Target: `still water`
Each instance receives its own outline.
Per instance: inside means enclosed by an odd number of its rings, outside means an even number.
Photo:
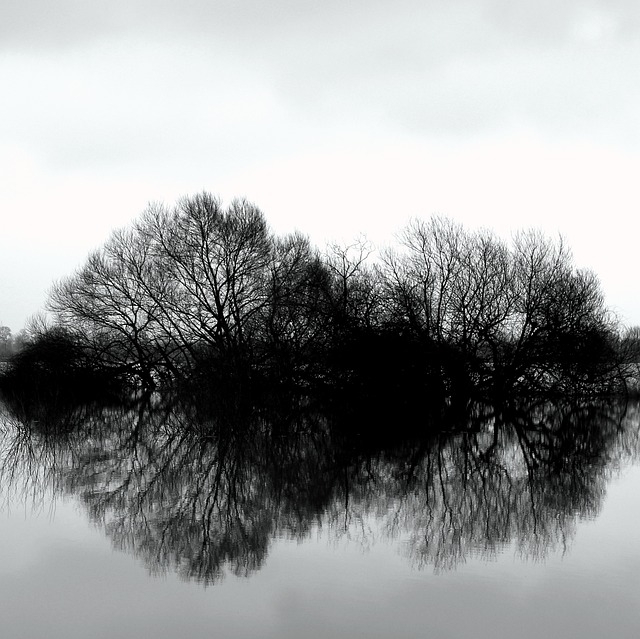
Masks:
[[[27,424],[6,412],[2,418],[2,456],[0,466],[0,635],[7,638],[248,637],[530,637],[640,637],[640,415],[636,405],[562,407],[545,405],[506,416],[480,410],[464,428],[452,426],[428,437],[363,446],[363,439],[337,437],[318,414],[277,429],[264,416],[247,428],[208,427],[190,414],[150,404],[56,416],[54,429],[39,419]]]

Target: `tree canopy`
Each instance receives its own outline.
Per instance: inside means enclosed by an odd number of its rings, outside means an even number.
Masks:
[[[613,392],[625,386],[618,328],[607,307],[596,274],[576,267],[566,244],[535,231],[521,231],[508,243],[487,230],[471,231],[444,217],[413,221],[402,233],[399,244],[375,259],[373,248],[364,240],[319,251],[300,233],[277,237],[270,229],[262,212],[247,200],[235,200],[226,206],[209,192],[181,199],[174,206],[151,204],[129,228],[117,230],[76,272],[53,286],[47,305],[55,328],[72,341],[91,370],[102,369],[127,383],[149,387],[194,381],[219,394],[250,384],[317,386],[361,395],[366,401],[383,393],[396,400],[411,390],[445,401],[453,397]]]

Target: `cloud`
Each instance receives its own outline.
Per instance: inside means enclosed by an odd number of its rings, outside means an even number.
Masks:
[[[54,144],[59,157],[76,163],[91,155],[98,161],[118,161],[127,153],[163,154],[162,148],[196,148],[215,145],[230,153],[235,145],[247,150],[240,140],[243,134],[255,144],[273,144],[273,137],[260,131],[286,130],[286,119],[321,128],[369,127],[370,131],[389,128],[419,135],[467,136],[509,126],[538,127],[553,135],[598,130],[624,140],[633,124],[639,100],[635,78],[640,47],[627,33],[637,29],[640,7],[628,0],[553,3],[549,0],[537,3],[494,0],[456,2],[400,0],[392,6],[382,0],[319,3],[308,0],[185,2],[138,0],[87,3],[65,0],[54,5],[33,0],[11,4],[0,26],[0,39],[6,52],[0,73],[4,86],[13,87],[6,98],[5,135]]]
[[[536,2],[500,0],[486,0],[483,4],[485,17],[500,30],[509,33],[521,41],[557,44],[583,38],[588,39],[595,39],[607,37],[628,37],[640,28],[640,6],[633,0],[566,0],[562,2],[551,0],[540,0]]]
[[[436,36],[441,51],[445,42],[451,50],[474,47],[477,42],[491,43],[481,35],[487,32],[521,46],[524,42],[556,43],[573,39],[581,29],[592,37],[610,32],[617,36],[637,31],[640,19],[640,8],[634,0],[570,0],[560,3],[549,0],[463,0],[453,3],[442,0],[398,0],[391,5],[385,0],[354,0],[348,3],[332,0],[319,3],[312,0],[277,0],[267,3],[256,0],[187,0],[177,3],[172,0],[120,0],[85,2],[78,0],[59,0],[55,5],[45,0],[25,0],[6,5],[0,25],[0,40],[5,48],[54,48],[74,46],[95,40],[134,33],[141,37],[160,36],[169,41],[205,37],[240,43],[245,48],[254,49],[266,41],[273,49],[291,40],[325,48],[348,41],[361,45],[363,37],[378,40],[397,39],[399,26],[410,43],[414,36],[422,34],[422,40],[428,48],[430,39]]]

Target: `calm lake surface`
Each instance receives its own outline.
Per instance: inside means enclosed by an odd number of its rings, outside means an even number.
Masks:
[[[546,405],[511,417],[477,414],[466,430],[452,428],[424,440],[395,440],[392,445],[358,447],[355,439],[339,440],[316,421],[312,430],[299,425],[283,434],[260,424],[248,431],[185,429],[185,415],[156,406],[74,413],[54,434],[3,413],[0,506],[0,588],[1,636],[10,638],[245,637],[522,637],[640,637],[640,414],[636,404],[568,408]]]

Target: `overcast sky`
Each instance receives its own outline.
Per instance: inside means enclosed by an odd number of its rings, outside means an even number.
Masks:
[[[489,227],[506,236],[520,228],[536,227],[565,236],[578,264],[598,273],[608,302],[627,324],[640,324],[640,271],[637,246],[640,227],[640,4],[635,0],[348,0],[270,0],[92,0],[10,0],[2,5],[0,30],[0,322],[18,331],[44,304],[50,283],[70,273],[117,227],[128,224],[152,201],[174,202],[178,197],[207,189],[227,200],[242,195],[259,205],[276,233],[301,230],[320,246],[364,233],[378,245],[389,243],[410,217],[448,216],[471,227]]]

